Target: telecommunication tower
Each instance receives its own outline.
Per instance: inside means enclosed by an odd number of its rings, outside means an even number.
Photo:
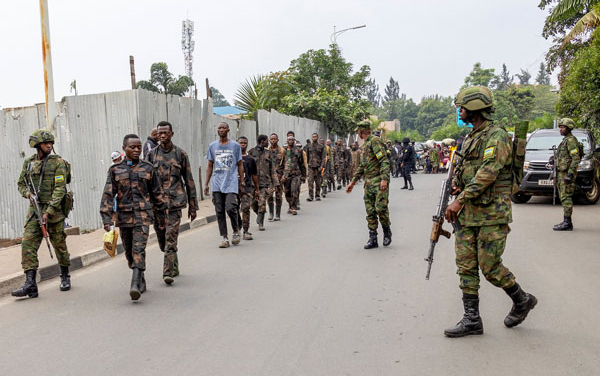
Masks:
[[[188,19],[182,21],[182,50],[184,55],[185,71],[187,76],[193,79],[193,54],[195,43],[193,39],[194,27],[194,22]],[[190,97],[194,96],[193,95],[193,87],[190,88]]]

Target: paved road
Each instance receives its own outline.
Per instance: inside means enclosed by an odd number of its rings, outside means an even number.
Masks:
[[[160,279],[161,255],[155,245],[149,248],[148,292],[135,304],[128,297],[129,272],[123,257],[74,273],[72,292],[59,293],[57,280],[42,284],[40,299],[16,301],[10,297],[0,300],[0,373],[4,375],[300,375],[596,375],[600,366],[600,280],[598,273],[600,262],[600,212],[598,207],[575,207],[575,232],[555,234],[550,227],[562,217],[559,207],[551,207],[545,199],[515,207],[515,221],[504,260],[524,287],[541,301],[522,326],[507,330],[502,322],[512,303],[503,292],[483,282],[481,306],[486,335],[459,339],[444,338],[443,329],[459,320],[462,310],[450,241],[440,241],[430,281],[424,279],[431,216],[436,203],[441,176],[420,175],[415,178],[416,192],[400,191],[400,180],[392,180],[391,204],[394,239],[392,247],[368,251],[361,249],[367,237],[360,188],[349,196],[338,191],[321,203],[304,203],[300,216],[268,225],[266,233],[255,232],[256,240],[224,250],[218,249],[216,224],[187,232],[180,239],[182,274],[170,288]]]

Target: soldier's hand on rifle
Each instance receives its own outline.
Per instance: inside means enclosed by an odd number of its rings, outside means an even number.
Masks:
[[[459,201],[455,200],[449,205],[448,206],[445,213],[445,217],[447,221],[453,223],[458,221],[458,214],[461,209],[462,209],[462,205]]]
[[[48,222],[48,218],[49,214],[48,213],[44,213],[42,216],[42,221],[45,226]]]
[[[190,220],[190,222],[192,222],[196,219],[197,213],[195,210],[191,210],[191,208],[188,212],[188,217]]]
[[[458,188],[453,182],[452,187],[451,195],[455,196],[459,194],[460,194],[461,190],[462,189]]]
[[[388,186],[388,182],[386,180],[382,180],[380,183],[380,189],[383,193],[384,192],[387,190]]]
[[[346,191],[346,193],[350,194],[352,191],[355,184],[356,183],[352,182],[347,186]]]

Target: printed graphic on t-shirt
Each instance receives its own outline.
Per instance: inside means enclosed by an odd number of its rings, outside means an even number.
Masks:
[[[217,149],[215,154],[214,171],[218,173],[223,173],[231,170],[234,164],[233,157],[233,150],[229,149]]]

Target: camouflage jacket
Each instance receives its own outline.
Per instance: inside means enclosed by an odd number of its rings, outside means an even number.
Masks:
[[[307,173],[305,168],[303,151],[296,147],[291,148],[293,149],[286,148],[284,152],[284,157],[281,162],[281,169],[283,176],[287,179],[294,176],[301,176],[305,178]]]
[[[333,159],[336,166],[344,166],[346,162],[346,152],[344,147],[336,145],[336,146],[333,153]]]
[[[311,144],[306,147],[307,158],[308,162],[308,167],[313,168],[324,168],[326,163],[325,159],[326,155],[325,151],[325,147],[318,142],[311,142]]]
[[[471,132],[464,141],[461,150],[464,158],[457,158],[457,169],[453,183],[462,191],[456,199],[464,206],[458,216],[462,226],[482,226],[511,223],[512,219],[511,201],[509,197],[512,191],[513,178],[512,173],[512,140],[504,128],[486,121],[480,128]]]
[[[30,176],[34,185],[38,191],[38,198],[41,209],[43,213],[48,213],[48,223],[55,223],[64,220],[64,215],[62,209],[62,202],[67,190],[66,188],[67,168],[65,161],[59,156],[54,154],[48,155],[41,180],[40,178],[43,162],[43,160],[38,159],[38,155],[35,154],[25,160],[17,184],[19,192],[26,199],[28,191],[24,180]],[[34,207],[30,204],[27,215],[27,222],[34,214]]]
[[[167,203],[164,198],[160,180],[152,165],[142,160],[135,164],[126,158],[120,163],[111,166],[108,171],[107,178],[100,205],[100,212],[103,223],[111,225],[116,214],[116,227],[132,227],[152,224],[153,220],[152,209],[163,211],[167,211]],[[116,197],[116,213],[114,209]]]
[[[557,155],[557,171],[575,175],[577,171],[577,168],[581,159],[581,156],[579,150],[579,142],[575,136],[571,132],[565,136],[561,143],[559,144],[556,155]]]
[[[261,148],[257,146],[250,150],[248,153],[250,155],[255,159],[257,167],[258,174],[259,188],[271,188],[279,186],[279,182],[274,163],[271,156],[271,153],[268,148]]]
[[[281,146],[278,145],[276,149],[275,150],[269,147],[269,149],[271,153],[271,158],[275,167],[277,174],[279,178],[281,177],[283,173],[282,164],[283,156],[285,148]]]
[[[165,200],[167,201],[169,210],[173,211],[184,209],[189,201],[190,211],[198,211],[198,203],[196,189],[188,156],[184,150],[174,145],[168,152],[167,152],[159,146],[151,150],[147,155],[146,159],[154,168],[161,182]]]
[[[362,157],[358,167],[353,176],[353,183],[356,183],[360,178],[364,177],[366,183],[378,183],[383,180],[390,181],[390,167],[389,160],[387,157],[387,150],[386,146],[380,138],[376,136],[370,135],[362,146]]]

